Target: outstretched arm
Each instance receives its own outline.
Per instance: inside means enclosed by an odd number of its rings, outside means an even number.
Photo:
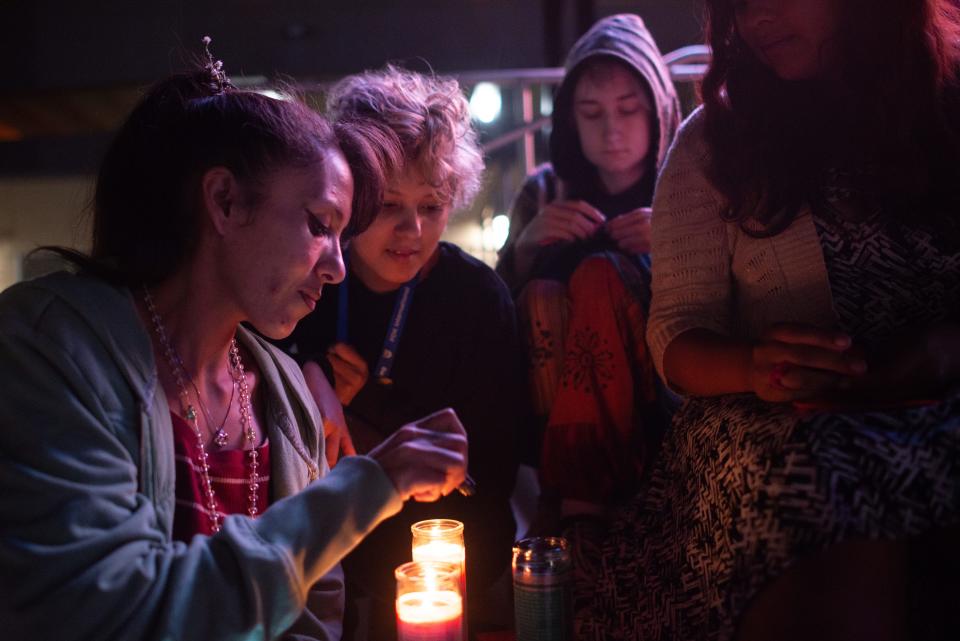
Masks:
[[[443,461],[420,474],[390,474],[397,467],[365,457],[349,457],[327,476],[310,484],[302,492],[274,503],[255,520],[239,515],[225,518],[222,531],[211,537],[197,536],[188,544],[171,541],[169,529],[172,507],[172,445],[169,439],[169,412],[162,394],[140,399],[116,366],[116,356],[69,311],[50,303],[31,318],[0,314],[0,509],[0,617],[11,639],[221,639],[247,637],[276,638],[292,625],[307,602],[308,590],[383,519],[399,510],[402,495],[445,491],[455,485],[465,461],[458,454],[466,439],[450,434],[435,440],[430,429],[392,448],[432,452]],[[453,449],[451,456],[437,450]]]

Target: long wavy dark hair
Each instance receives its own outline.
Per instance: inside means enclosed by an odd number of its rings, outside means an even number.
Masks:
[[[954,0],[841,0],[841,23],[836,44],[838,68],[824,78],[802,81],[782,81],[755,57],[737,33],[733,0],[705,0],[708,41],[714,57],[700,89],[705,108],[705,133],[710,153],[709,178],[731,205],[724,216],[754,235],[771,236],[787,228],[806,203],[814,205],[822,193],[825,173],[837,163],[868,169],[865,187],[888,214],[895,216],[951,212],[955,218],[960,210],[960,44],[960,13]]]

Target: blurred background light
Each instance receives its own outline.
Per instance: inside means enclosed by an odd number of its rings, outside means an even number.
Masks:
[[[472,117],[476,120],[484,124],[489,124],[493,122],[500,116],[502,108],[502,97],[500,88],[497,84],[489,82],[479,82],[474,88],[469,101],[469,106]]]
[[[509,232],[510,222],[508,216],[499,213],[498,215],[485,219],[482,226],[482,241],[483,249],[488,252],[497,252],[506,242]]]
[[[287,100],[288,96],[277,91],[272,89],[255,89],[256,93],[275,99],[280,100]]]
[[[552,115],[553,109],[553,94],[550,87],[541,87],[540,96],[540,111],[541,115],[546,116]]]
[[[493,239],[494,249],[498,250],[502,248],[506,241],[509,234],[510,225],[510,221],[508,216],[503,213],[493,217],[491,224],[493,235]]]

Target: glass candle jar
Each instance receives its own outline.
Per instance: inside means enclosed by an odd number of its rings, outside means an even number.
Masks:
[[[417,522],[411,526],[412,536],[412,556],[414,561],[442,561],[454,563],[465,566],[464,524],[458,521],[449,519],[430,519]]]
[[[412,561],[440,561],[458,564],[460,570],[460,593],[465,604],[467,597],[464,533],[464,526],[462,522],[450,519],[429,519],[414,523],[411,527],[412,537]],[[467,638],[467,622],[466,609],[464,609],[463,623],[464,627],[464,638]]]
[[[572,600],[571,559],[567,541],[561,537],[533,537],[518,541],[513,548],[512,572],[513,578],[516,641],[570,641],[572,637]]]
[[[397,586],[396,606],[398,641],[463,641],[463,599],[460,589],[461,582],[460,569],[457,564],[437,561],[414,561],[399,566],[395,571]]]

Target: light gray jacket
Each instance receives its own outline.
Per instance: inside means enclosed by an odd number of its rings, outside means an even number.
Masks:
[[[63,273],[16,285],[0,295],[0,623],[0,637],[14,639],[102,640],[107,639],[153,640],[276,639],[291,627],[311,637],[338,638],[343,590],[337,562],[368,532],[402,506],[392,484],[375,461],[362,457],[344,458],[328,476],[325,461],[320,415],[294,362],[242,328],[239,339],[254,355],[266,386],[268,435],[270,440],[272,505],[255,520],[237,515],[225,518],[222,531],[212,537],[197,536],[188,544],[171,541],[174,506],[174,452],[169,408],[158,382],[150,339],[139,318],[129,291],[87,276]]]

